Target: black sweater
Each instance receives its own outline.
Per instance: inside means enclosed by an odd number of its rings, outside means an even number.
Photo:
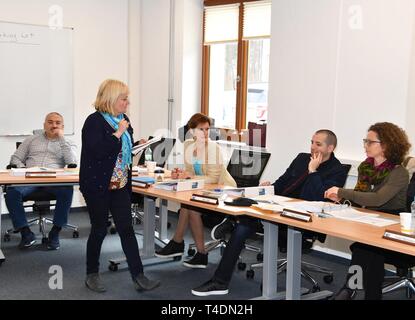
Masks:
[[[122,141],[113,135],[115,131],[99,112],[95,112],[86,118],[82,131],[82,144],[79,179],[80,186],[80,190],[85,198],[96,197],[104,197],[109,191],[109,184],[115,165],[117,157],[122,147]],[[128,177],[128,181],[126,188],[131,191],[131,170],[129,170]],[[129,126],[128,131],[131,137],[133,144],[133,128]],[[125,119],[129,121],[128,117],[124,115]]]

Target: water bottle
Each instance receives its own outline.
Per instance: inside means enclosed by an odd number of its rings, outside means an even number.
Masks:
[[[152,151],[150,147],[148,147],[147,149],[146,147],[145,154],[145,161],[153,161]]]
[[[411,212],[414,217],[415,213],[415,196],[414,199],[411,204]]]

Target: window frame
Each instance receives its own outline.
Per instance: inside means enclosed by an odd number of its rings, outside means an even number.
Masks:
[[[222,128],[226,131],[235,131],[240,132],[246,129],[247,101],[248,73],[249,44],[249,40],[243,40],[243,28],[244,8],[243,4],[247,2],[257,2],[262,0],[204,0],[204,5],[205,7],[240,3],[239,14],[238,39],[237,70],[238,80],[236,86],[236,109],[235,128]],[[210,55],[210,46],[204,44],[204,32],[203,32],[202,51],[202,81],[201,112],[209,116],[209,105]],[[205,30],[205,14],[203,14],[203,30]]]

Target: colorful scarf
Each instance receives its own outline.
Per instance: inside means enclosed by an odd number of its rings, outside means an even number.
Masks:
[[[122,165],[123,167],[128,166],[132,163],[132,158],[131,154],[132,150],[132,144],[131,137],[127,130],[121,135],[122,147]],[[107,122],[116,130],[118,130],[118,124],[123,118],[124,120],[124,115],[122,114],[117,117],[113,116],[108,113],[103,113],[101,112],[102,115]]]
[[[381,183],[390,173],[394,168],[396,166],[387,160],[386,160],[381,164],[379,166],[375,166],[374,162],[374,158],[368,158],[358,166],[358,181],[354,189],[355,191],[359,191],[366,192],[371,191],[371,186],[377,185]]]

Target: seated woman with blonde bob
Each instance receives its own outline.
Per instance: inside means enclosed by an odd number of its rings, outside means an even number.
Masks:
[[[396,214],[406,210],[406,198],[409,179],[408,171],[401,165],[411,146],[404,130],[389,122],[383,122],[372,125],[368,130],[366,139],[363,139],[367,159],[360,164],[358,170],[358,180],[354,189],[347,189],[332,187],[325,192],[325,197],[335,201],[343,199],[349,200],[356,206],[365,207],[369,209]],[[415,257],[406,255],[361,243],[353,243],[350,248],[352,252],[351,266],[360,266],[363,276],[363,288],[365,292],[365,299],[372,300],[382,299],[382,285],[384,278],[384,263],[394,264],[395,261],[415,261]],[[346,300],[353,299],[357,291],[349,285],[349,280],[352,274],[348,274],[344,287],[335,296],[335,300]]]
[[[190,119],[187,124],[194,139],[186,140],[184,144],[184,170],[175,168],[172,173],[172,178],[177,178],[181,179],[192,178],[204,179],[205,184],[217,184],[235,187],[236,183],[229,173],[226,169],[222,157],[220,147],[214,142],[209,140],[209,130],[211,122],[210,118],[205,115],[200,113],[196,113]],[[184,252],[184,235],[189,224],[196,246],[197,252],[191,259],[184,262],[183,265],[192,268],[206,268],[208,261],[208,254],[205,250],[204,237],[204,229],[201,216],[202,213],[213,214],[219,213],[208,213],[210,210],[205,210],[188,205],[181,205],[179,220],[174,236],[165,247],[155,253],[156,256],[162,258],[169,258],[177,256],[182,256]]]

